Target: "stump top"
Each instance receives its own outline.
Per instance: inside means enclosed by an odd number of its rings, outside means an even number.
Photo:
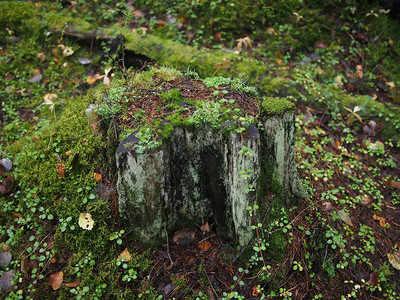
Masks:
[[[133,80],[121,82],[101,91],[95,95],[97,102],[97,112],[102,120],[112,120],[118,124],[120,129],[120,141],[136,131],[137,137],[145,143],[147,149],[156,148],[161,144],[162,140],[170,137],[175,126],[199,126],[203,123],[208,123],[213,129],[220,129],[224,132],[234,132],[241,133],[252,124],[256,126],[264,115],[271,115],[280,114],[294,106],[288,101],[277,98],[260,98],[256,89],[245,85],[241,80],[222,77],[216,77],[201,79],[193,72],[182,73],[174,69],[152,67],[147,71],[136,74]],[[232,126],[224,126],[229,123]]]

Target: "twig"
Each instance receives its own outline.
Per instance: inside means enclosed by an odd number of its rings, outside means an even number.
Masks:
[[[169,244],[168,233],[165,226],[164,227],[166,233],[167,243],[167,253],[171,263],[170,267],[171,266],[174,264],[170,255],[169,248]]]

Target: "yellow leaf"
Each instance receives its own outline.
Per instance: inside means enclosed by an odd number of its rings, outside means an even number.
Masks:
[[[386,223],[385,218],[378,216],[374,214],[373,217],[374,220],[378,220],[380,224],[380,226],[384,228]]]
[[[78,223],[80,227],[86,230],[92,230],[94,223],[94,222],[90,213],[81,213],[79,219]]]
[[[125,248],[125,250],[121,252],[121,253],[118,257],[118,259],[123,260],[121,261],[127,262],[133,259],[132,258],[132,257],[128,250],[128,248]]]
[[[395,269],[400,270],[400,253],[396,252],[392,252],[394,253],[387,253],[387,257],[388,257],[390,263]]]

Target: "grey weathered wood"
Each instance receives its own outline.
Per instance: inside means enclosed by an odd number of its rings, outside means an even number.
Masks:
[[[289,111],[281,115],[267,117],[263,122],[265,128],[259,132],[252,124],[242,135],[233,132],[227,136],[205,124],[197,128],[176,127],[170,139],[158,149],[139,154],[133,150],[138,140],[134,133],[121,142],[116,153],[117,165],[119,170],[118,187],[120,211],[140,238],[147,242],[159,241],[169,232],[190,225],[201,225],[208,221],[215,222],[218,234],[241,246],[249,245],[254,233],[251,227],[253,221],[246,207],[255,205],[259,180],[261,162],[268,165],[274,177],[281,185],[284,195],[291,196],[297,189],[297,176],[294,157],[294,113]],[[253,169],[246,180],[239,171]],[[239,153],[243,146],[247,147],[250,154],[244,155]],[[246,193],[249,184],[254,185],[254,191]]]

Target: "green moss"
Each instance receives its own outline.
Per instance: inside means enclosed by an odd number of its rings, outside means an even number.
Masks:
[[[19,37],[24,36],[40,37],[44,38],[43,32],[40,31],[45,27],[45,23],[42,19],[39,9],[32,3],[28,3],[20,1],[5,1],[0,3],[0,27],[4,29],[5,28],[14,31],[14,34]],[[2,30],[0,34],[0,39],[5,38],[6,30]]]
[[[262,102],[261,105],[261,112],[266,114],[269,115],[280,115],[289,110],[293,110],[295,105],[291,102],[287,100],[276,97],[265,97]]]
[[[295,82],[291,80],[287,79],[283,77],[277,77],[271,78],[267,77],[262,80],[262,81],[260,85],[260,89],[263,94],[274,97],[283,97],[292,96],[296,97],[299,93]]]

